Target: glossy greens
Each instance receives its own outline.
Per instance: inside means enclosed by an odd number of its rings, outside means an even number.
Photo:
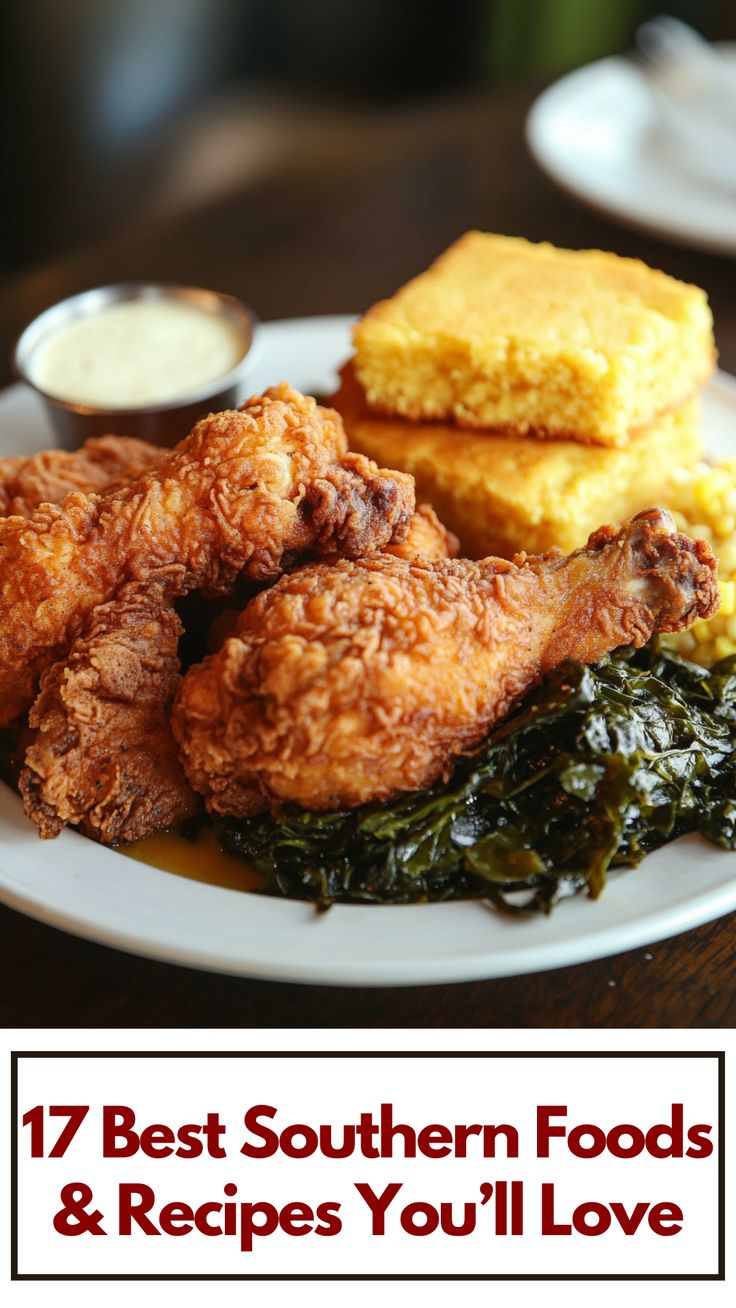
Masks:
[[[567,662],[547,676],[473,754],[458,759],[449,783],[387,803],[320,815],[294,809],[241,821],[227,820],[217,825],[223,849],[242,857],[263,874],[271,893],[311,898],[324,908],[336,901],[398,903],[480,896],[510,911],[549,910],[563,897],[583,891],[597,898],[611,867],[636,864],[649,851],[693,829],[726,848],[736,848],[736,655],[708,671],[652,644],[640,651],[622,650],[593,667]]]

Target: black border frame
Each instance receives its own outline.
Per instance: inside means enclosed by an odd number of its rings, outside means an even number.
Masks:
[[[288,1050],[230,1051],[146,1051],[124,1050],[40,1051],[11,1051],[11,1166],[10,1170],[11,1244],[11,1281],[393,1281],[725,1281],[725,1051],[587,1051],[513,1050],[331,1051]],[[437,1058],[513,1058],[517,1059],[548,1058],[711,1059],[716,1061],[718,1081],[718,1271],[714,1273],[655,1274],[649,1273],[576,1274],[506,1273],[465,1274],[461,1273],[347,1273],[341,1274],[253,1273],[149,1274],[19,1273],[17,1195],[18,1171],[18,1065],[21,1058],[105,1059],[105,1058],[249,1058]]]

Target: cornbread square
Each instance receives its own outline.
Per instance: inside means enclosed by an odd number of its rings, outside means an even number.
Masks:
[[[522,550],[537,554],[557,545],[567,552],[584,544],[590,532],[605,523],[619,523],[653,503],[665,507],[682,497],[681,483],[703,454],[697,399],[640,434],[624,449],[601,448],[570,441],[541,442],[496,432],[473,433],[438,423],[415,424],[401,419],[379,417],[367,410],[364,396],[348,364],[339,393],[330,402],[341,412],[350,447],[388,466],[412,473],[417,483],[417,499],[430,501],[444,524],[459,536],[463,553],[471,557],[510,556]]]
[[[626,446],[631,434],[687,401],[711,372],[715,357],[711,314],[704,291],[678,281],[637,261],[594,250],[571,251],[492,234],[471,231],[456,242],[424,273],[369,310],[354,329],[355,370],[373,409],[414,419],[443,419],[468,428],[489,427],[514,433],[561,437],[614,446]]]

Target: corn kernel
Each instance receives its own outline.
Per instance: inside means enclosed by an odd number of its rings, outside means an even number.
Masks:
[[[712,508],[713,503],[721,493],[726,492],[730,487],[730,479],[727,472],[723,469],[715,469],[695,483],[693,490],[696,505],[707,512]]]
[[[719,612],[720,616],[726,618],[731,617],[736,611],[736,586],[732,580],[720,582],[720,586],[721,604]]]
[[[689,484],[684,483],[678,489],[675,517],[679,529],[694,537],[707,540],[716,551],[719,561],[721,607],[711,620],[696,622],[689,631],[666,637],[665,644],[705,666],[736,651],[736,457],[716,464],[700,464],[690,475]]]
[[[702,538],[709,541],[712,540],[712,529],[710,525],[702,522],[689,525],[689,534],[695,538]]]

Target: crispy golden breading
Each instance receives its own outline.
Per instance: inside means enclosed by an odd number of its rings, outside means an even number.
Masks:
[[[362,455],[348,453],[340,416],[283,385],[249,401],[241,410],[210,415],[153,470],[118,491],[101,496],[72,493],[60,508],[44,504],[27,520],[16,517],[0,519],[0,723],[10,721],[32,702],[41,673],[66,654],[90,610],[112,598],[125,581],[153,579],[167,569],[179,569],[179,593],[198,588],[214,593],[225,593],[241,575],[261,581],[278,576],[286,562],[312,550],[335,551],[354,557],[402,538],[414,508],[413,481],[405,475],[382,470]]]
[[[401,543],[385,547],[382,552],[404,559],[411,560],[420,557],[430,560],[437,560],[456,556],[458,552],[458,539],[442,525],[431,506],[424,504],[418,506],[410,521],[406,537]],[[216,652],[227,638],[234,633],[243,608],[257,592],[257,588],[249,587],[251,593],[246,595],[238,594],[233,595],[225,608],[218,613],[210,625],[207,644],[208,652]],[[240,586],[239,593],[247,588]]]
[[[331,402],[341,412],[351,447],[381,462],[386,461],[415,477],[418,497],[429,499],[446,525],[459,536],[463,553],[474,558],[495,554],[508,557],[522,548],[538,554],[556,545],[567,552],[579,547],[601,521],[623,522],[653,502],[676,503],[681,495],[680,482],[703,455],[699,408],[696,402],[667,417],[619,451],[567,441],[534,441],[491,432],[460,431],[440,423],[413,423],[397,418],[385,418],[369,412],[350,365],[344,370],[341,389]]]
[[[74,490],[90,494],[116,490],[162,462],[168,451],[144,441],[124,436],[106,435],[88,440],[77,450],[72,452],[55,449],[45,450],[28,457],[0,458],[0,516],[30,517],[41,503],[61,504],[67,495]]]
[[[644,263],[595,250],[572,251],[481,232],[469,232],[449,248],[428,270],[367,312],[354,330],[356,372],[373,409],[414,419],[444,419],[466,427],[494,428],[518,435],[553,436],[624,447],[634,432],[687,402],[713,369],[715,355],[711,314],[705,292],[647,267]]]
[[[92,610],[66,658],[46,671],[29,719],[35,736],[27,750],[21,786],[26,812],[44,837],[56,836],[65,825],[76,825],[87,835],[109,846],[135,840],[194,815],[198,801],[187,784],[170,727],[170,704],[180,679],[177,646],[183,629],[169,599],[177,583],[167,588],[157,581],[125,585],[113,600]],[[401,557],[445,558],[457,545],[428,505],[420,506],[411,519],[405,541],[386,550]],[[243,605],[218,614],[211,646],[215,649],[234,627]]]
[[[434,510],[429,504],[420,504],[410,521],[406,537],[400,543],[387,546],[382,552],[410,561],[416,558],[423,558],[431,561],[457,556],[459,549],[459,542],[456,536],[441,523]]]
[[[235,635],[182,679],[171,721],[189,779],[212,812],[242,817],[289,801],[314,810],[340,809],[425,788],[450,773],[453,755],[473,747],[545,671],[567,657],[591,663],[621,644],[641,645],[657,630],[678,630],[718,606],[717,566],[709,546],[675,533],[671,516],[654,508],[620,529],[602,528],[573,556],[519,557],[512,563],[498,559],[407,562],[384,554],[357,561],[307,565],[252,600],[241,616]]]
[[[177,647],[182,627],[165,591],[158,582],[123,585],[115,600],[93,609],[67,656],[46,671],[29,719],[35,735],[27,750],[20,786],[26,812],[44,838],[56,836],[65,824],[77,825],[85,834],[108,845],[135,840],[151,832],[177,823],[197,812],[198,801],[186,782],[170,727],[170,707],[180,679]]]
[[[42,677],[40,692],[29,714],[34,737],[28,748],[20,784],[26,812],[44,838],[56,836],[65,825],[76,825],[87,835],[109,845],[133,841],[192,816],[199,805],[186,780],[170,725],[170,707],[180,680],[177,647],[183,629],[164,587],[155,583],[130,583],[121,589],[115,599],[92,610],[65,660],[53,665]],[[405,541],[385,551],[401,558],[445,558],[456,551],[457,542],[442,526],[430,506],[421,505],[411,519]],[[234,629],[242,608],[226,610],[217,616],[211,632],[210,647],[215,650]]]

